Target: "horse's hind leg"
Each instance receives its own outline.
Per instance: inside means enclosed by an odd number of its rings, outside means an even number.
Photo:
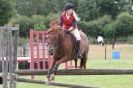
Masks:
[[[83,64],[84,69],[86,69],[86,65],[88,56],[88,53],[85,53]]]
[[[76,70],[77,68],[77,59],[74,59],[75,65]]]
[[[83,57],[81,58],[80,65],[81,70],[82,68],[86,69],[87,56],[86,52],[84,55],[83,53]]]
[[[80,61],[80,69],[82,69],[83,65],[82,66],[83,62],[83,56]]]

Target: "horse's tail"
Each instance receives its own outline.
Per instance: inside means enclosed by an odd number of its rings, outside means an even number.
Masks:
[[[82,70],[82,68],[86,69],[86,65],[88,56],[89,48],[89,42],[88,38],[84,32],[80,32],[81,36],[81,43],[82,41],[83,45],[81,45],[83,49],[82,53],[83,51],[82,56],[80,63],[80,67]]]

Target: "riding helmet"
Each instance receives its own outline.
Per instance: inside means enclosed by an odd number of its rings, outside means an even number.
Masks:
[[[74,8],[74,4],[73,4],[69,2],[64,5],[64,10],[68,10]]]

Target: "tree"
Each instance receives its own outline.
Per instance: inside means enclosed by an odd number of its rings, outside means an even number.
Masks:
[[[45,15],[45,16],[49,14],[50,13],[54,13],[55,11],[55,7],[53,3],[52,4],[52,0],[17,0],[16,3],[16,8],[19,14],[22,15],[26,16],[39,15]]]
[[[78,4],[78,0],[51,0],[51,2],[54,7],[53,8],[56,13],[58,13],[62,11],[64,7],[64,5],[68,2],[70,2],[74,4],[75,8],[73,9],[77,10]]]
[[[13,13],[13,8],[11,4],[7,1],[3,0],[0,0],[0,24],[1,26],[8,23],[9,19],[12,17]]]
[[[105,15],[106,14],[107,15],[111,15],[113,19],[114,18],[118,15],[118,14],[120,11],[118,1],[114,0],[97,0],[98,2],[97,6],[100,7],[100,13],[101,15]]]
[[[129,0],[78,0],[78,8],[77,10],[79,15],[83,21],[88,21],[96,19],[99,17],[100,17],[104,15],[111,15],[113,19],[114,18],[115,20],[116,16],[121,12],[126,11],[128,11],[130,7],[131,10],[131,1]]]
[[[107,15],[106,15],[102,17],[88,22],[81,21],[79,24],[79,29],[81,29],[86,33],[87,33],[88,36],[92,36],[96,38],[98,37],[96,36],[102,35],[103,37],[103,31],[102,31],[105,25],[106,25],[111,22],[111,17]]]
[[[117,37],[123,36],[128,37],[129,35],[133,35],[133,16],[126,12],[125,13],[121,13],[121,14],[117,16],[116,25],[116,33]]]
[[[113,46],[112,48],[114,48],[114,45],[118,38],[119,39],[121,37],[125,38],[126,39],[129,37],[127,36],[133,35],[133,16],[126,12],[127,13],[122,13],[119,15],[118,15],[116,20],[108,24],[103,28],[103,32],[106,39],[108,39],[108,41],[111,41]]]
[[[77,0],[16,0],[16,8],[19,14],[22,15],[26,16],[39,15],[45,15],[46,16],[50,13],[56,13],[60,12],[63,8],[64,4],[69,1],[70,1],[76,5],[78,5],[77,4]],[[74,6],[76,7],[78,6]]]
[[[116,32],[115,34],[116,30],[116,22],[114,21],[112,22],[108,23],[110,24],[105,25],[102,31],[103,31],[104,37],[106,42],[112,43],[112,49],[114,49],[114,45],[116,40]]]
[[[78,0],[78,6],[77,11],[79,15],[79,17],[82,19],[80,20],[87,21],[93,20],[99,17],[99,12],[100,14],[99,9],[101,8],[97,7],[97,5],[96,0]]]

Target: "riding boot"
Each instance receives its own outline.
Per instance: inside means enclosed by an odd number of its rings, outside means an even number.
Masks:
[[[77,40],[77,58],[81,58],[80,45],[80,40]]]

